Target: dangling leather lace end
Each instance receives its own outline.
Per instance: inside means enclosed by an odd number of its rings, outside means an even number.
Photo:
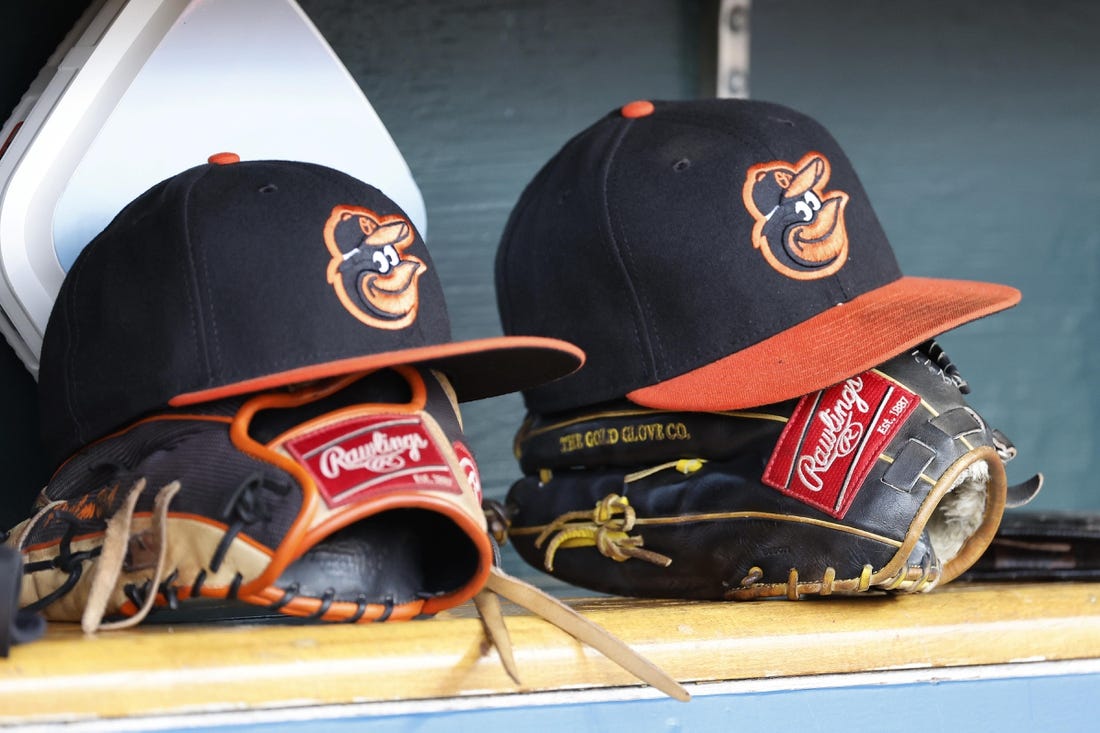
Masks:
[[[473,599],[482,621],[486,634],[498,653],[505,670],[517,685],[522,684],[515,662],[509,633],[505,624],[498,597],[492,591],[482,590]]]
[[[684,687],[658,667],[634,651],[620,640],[598,625],[588,620],[565,604],[531,585],[513,577],[494,567],[491,571],[485,587],[553,624],[578,640],[592,647],[641,680],[670,696],[684,702],[690,700],[690,695]]]
[[[163,576],[167,546],[167,512],[172,499],[181,487],[178,480],[167,484],[157,492],[152,519],[152,532],[158,547],[157,552],[158,556],[151,588],[142,606],[133,616],[106,624],[102,621],[107,605],[119,579],[129,546],[132,520],[137,501],[146,486],[144,478],[134,483],[123,504],[107,524],[103,547],[92,582],[87,603],[81,621],[83,631],[90,634],[98,630],[116,630],[137,625],[147,616],[155,601],[158,587]]]
[[[144,478],[139,478],[130,488],[123,503],[107,521],[102,548],[91,582],[90,589],[81,621],[82,630],[88,635],[99,629],[111,595],[116,585],[124,562],[129,541],[132,518],[138,499],[145,488],[146,482]]]

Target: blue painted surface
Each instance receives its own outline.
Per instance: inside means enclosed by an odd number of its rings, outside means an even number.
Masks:
[[[203,728],[224,733],[310,731],[314,733],[347,733],[364,730],[380,733],[481,733],[491,730],[524,733],[565,733],[585,731],[618,731],[622,733],[671,733],[770,730],[796,730],[802,733],[833,731],[890,731],[896,733],[926,733],[942,731],[1021,733],[1085,732],[1100,729],[1093,707],[1100,691],[1100,675],[1079,675],[819,689],[763,693],[698,696],[687,704],[665,699],[466,711],[386,717],[364,717]]]

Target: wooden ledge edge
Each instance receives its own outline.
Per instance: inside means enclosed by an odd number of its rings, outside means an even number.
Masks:
[[[637,681],[608,660],[539,619],[509,608],[507,620],[523,685],[519,688],[508,678],[470,609],[461,608],[426,621],[358,626],[148,626],[85,637],[75,625],[52,624],[45,639],[13,649],[10,658],[0,661],[0,722],[115,717],[137,715],[444,698],[637,685]],[[860,672],[1100,658],[1100,583],[975,585],[956,583],[925,595],[727,603],[635,600],[599,597],[570,603],[682,682],[707,682]]]

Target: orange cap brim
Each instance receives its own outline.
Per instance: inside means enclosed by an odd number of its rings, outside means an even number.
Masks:
[[[503,336],[437,344],[366,355],[306,366],[206,389],[182,393],[168,401],[170,405],[178,407],[324,378],[406,364],[435,368],[448,374],[460,401],[470,401],[521,390],[559,378],[578,369],[585,361],[584,351],[574,345],[557,339],[532,336]]]
[[[682,375],[627,393],[628,399],[640,405],[657,409],[704,411],[740,409],[779,402],[817,391],[876,366],[914,346],[968,322],[1011,307],[1020,301],[1020,292],[1010,286],[980,282],[911,277],[905,277],[840,304],[774,336]]]

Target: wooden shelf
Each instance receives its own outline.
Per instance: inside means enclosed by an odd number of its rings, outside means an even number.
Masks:
[[[365,626],[239,626],[155,625],[85,637],[76,625],[52,624],[45,639],[13,649],[10,658],[0,661],[0,724],[478,696],[534,691],[621,687],[638,684],[626,672],[543,621],[508,607],[508,624],[524,685],[518,688],[503,671],[495,652],[488,648],[473,608],[463,607],[430,620]],[[637,601],[607,598],[576,600],[573,605],[684,683],[791,677],[810,675],[1100,658],[1100,583],[977,585],[955,583],[926,595],[870,598],[724,603]]]

